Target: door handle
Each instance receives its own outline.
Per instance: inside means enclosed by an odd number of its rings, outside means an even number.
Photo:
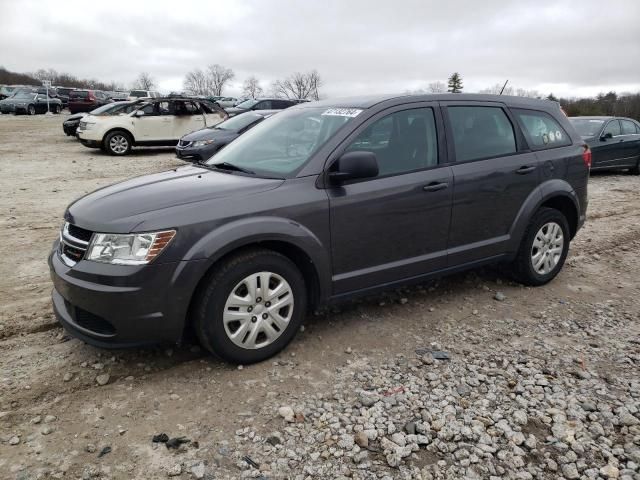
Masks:
[[[448,183],[442,182],[433,182],[423,187],[423,190],[427,192],[433,192],[445,189],[448,187]]]
[[[521,175],[527,174],[532,172],[537,168],[534,166],[523,166],[516,170],[517,175],[518,174],[522,174]]]

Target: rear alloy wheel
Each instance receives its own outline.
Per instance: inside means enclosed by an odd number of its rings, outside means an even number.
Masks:
[[[55,114],[59,114],[60,112],[60,107],[58,105],[54,105],[52,109],[54,115]]]
[[[570,240],[570,231],[566,217],[559,210],[548,208],[541,208],[533,217],[526,231],[514,264],[514,272],[517,279],[522,283],[533,286],[538,286],[549,282],[559,273],[567,256]]]
[[[209,275],[204,288],[200,293],[194,311],[195,330],[202,345],[210,351],[227,361],[240,364],[249,364],[267,359],[284,348],[294,337],[306,313],[306,292],[304,279],[294,263],[279,253],[267,250],[251,250],[230,258],[222,263]]]
[[[131,148],[131,140],[130,136],[126,133],[121,131],[117,131],[109,133],[104,141],[104,146],[107,152],[113,155],[120,156],[126,155],[130,152]]]
[[[28,114],[30,115],[34,115],[36,114],[36,110],[34,105],[29,105],[28,108]]]

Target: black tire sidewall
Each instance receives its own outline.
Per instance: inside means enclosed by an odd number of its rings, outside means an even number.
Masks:
[[[132,146],[132,141],[131,137],[127,132],[121,131],[113,131],[106,135],[103,143],[105,151],[112,155],[117,156],[123,156],[129,154],[131,150]],[[117,136],[115,135],[120,135],[126,138],[128,143],[128,147],[126,151],[122,153],[115,152],[111,149],[110,145],[110,141],[112,137]]]
[[[35,107],[36,106],[30,105],[29,105],[27,109],[28,116],[29,115],[34,115],[36,114]]]
[[[560,211],[554,209],[546,208],[537,213],[533,218],[527,231],[519,253],[519,259],[520,275],[525,283],[536,286],[545,284],[555,278],[562,268],[568,254],[570,242],[570,231],[567,219]],[[555,222],[561,227],[564,239],[563,250],[559,261],[552,271],[544,275],[537,273],[534,269],[531,259],[531,252],[536,235],[542,226],[551,222]]]
[[[225,272],[224,276],[217,278],[209,287],[212,291],[207,300],[200,308],[197,321],[200,323],[199,334],[205,337],[204,342],[213,352],[224,360],[238,364],[249,364],[262,361],[274,355],[285,347],[293,338],[299,329],[306,313],[306,289],[303,277],[295,265],[286,258],[276,254],[262,254],[253,258],[250,262],[237,264]],[[235,345],[227,336],[222,319],[224,309],[228,296],[234,287],[247,276],[262,271],[267,271],[275,273],[283,277],[289,284],[292,289],[294,297],[294,311],[288,326],[281,336],[268,346],[256,350],[244,349]]]

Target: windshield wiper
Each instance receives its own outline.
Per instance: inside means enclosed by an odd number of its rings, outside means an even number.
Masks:
[[[212,167],[223,170],[229,170],[238,171],[247,174],[255,175],[255,172],[252,171],[227,162],[222,162],[220,163],[210,164]]]

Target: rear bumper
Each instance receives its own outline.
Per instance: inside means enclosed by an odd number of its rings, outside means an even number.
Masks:
[[[109,265],[82,260],[70,268],[63,262],[58,253],[58,242],[56,242],[48,260],[53,285],[52,298],[53,310],[58,320],[70,334],[98,347],[119,348],[162,343],[175,343],[181,339],[191,298],[205,264],[200,261],[183,262],[138,266]]]

